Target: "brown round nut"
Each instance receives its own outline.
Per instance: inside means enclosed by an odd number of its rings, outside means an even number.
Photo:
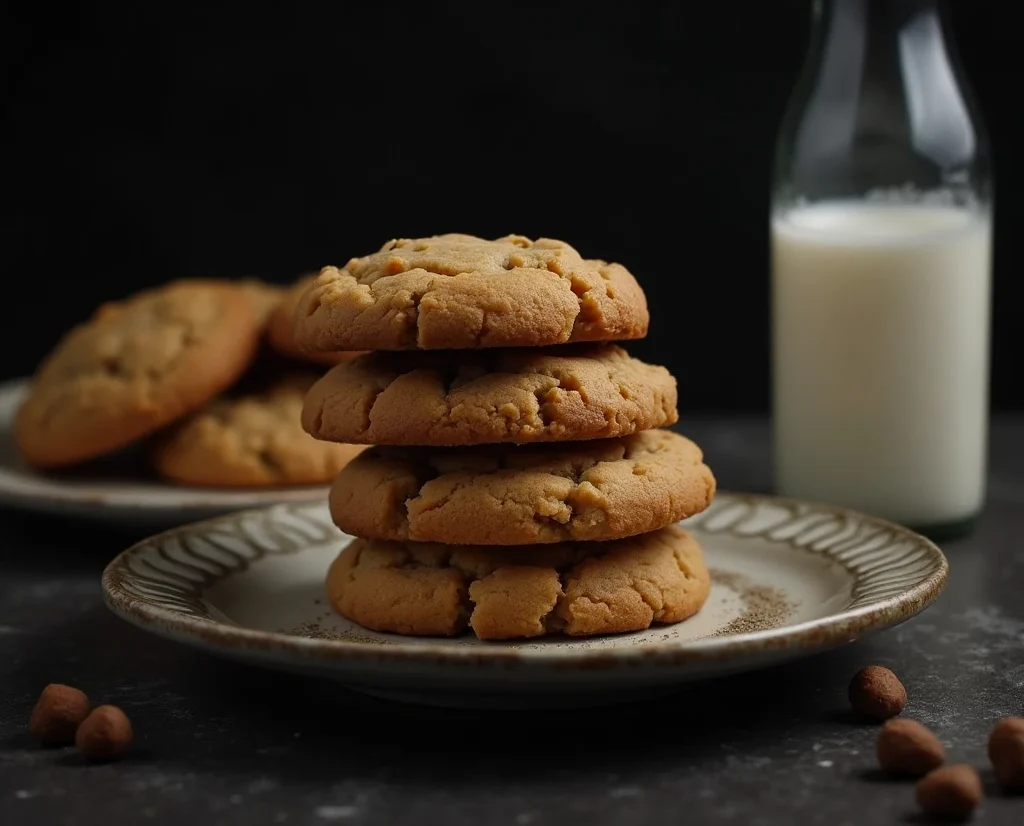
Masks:
[[[993,767],[995,776],[1000,785],[1008,789],[1024,790],[1024,717],[1008,717],[998,722],[991,732],[988,743],[988,755]]]
[[[109,760],[120,756],[132,741],[133,733],[130,721],[121,709],[111,705],[103,705],[94,709],[79,727],[75,739],[75,745],[84,756],[92,760]]]
[[[49,684],[43,690],[32,712],[29,723],[29,732],[45,745],[64,745],[74,742],[76,730],[89,713],[91,705],[87,695],[79,689],[61,684]]]
[[[943,764],[945,757],[945,748],[933,732],[915,720],[901,718],[887,721],[882,728],[876,741],[876,751],[879,764],[884,771],[895,774],[921,776]]]
[[[917,803],[924,813],[932,817],[951,819],[966,819],[983,799],[983,791],[982,782],[978,773],[972,766],[965,764],[956,764],[936,769],[918,781],[916,788]]]
[[[867,666],[856,673],[851,681],[848,691],[848,698],[854,712],[861,716],[879,720],[886,720],[899,714],[905,706],[907,698],[905,688],[892,671],[880,666]]]

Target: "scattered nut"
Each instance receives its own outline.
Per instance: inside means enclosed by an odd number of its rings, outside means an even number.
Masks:
[[[861,716],[879,720],[885,720],[896,716],[905,708],[907,697],[905,688],[892,671],[880,666],[867,666],[856,673],[849,686],[848,696],[852,709]]]
[[[921,776],[942,765],[945,760],[945,750],[938,738],[926,727],[913,719],[895,719],[887,721],[883,726],[876,741],[876,751],[879,764],[884,771],[895,774]]]
[[[972,766],[965,764],[956,764],[935,769],[917,782],[916,793],[917,803],[924,813],[933,817],[952,819],[967,819],[983,798],[983,789],[980,777]]]
[[[1008,789],[1024,790],[1024,717],[1008,717],[998,722],[991,732],[988,743],[988,755],[993,767],[995,776],[1000,785]]]
[[[29,732],[36,738],[47,745],[65,745],[74,742],[76,730],[89,713],[91,705],[87,695],[79,689],[61,684],[49,684],[43,690],[32,712],[29,723]]]
[[[120,756],[132,741],[133,735],[132,728],[129,720],[122,710],[113,705],[102,705],[94,709],[79,727],[75,739],[75,745],[84,756],[92,760],[109,760]]]

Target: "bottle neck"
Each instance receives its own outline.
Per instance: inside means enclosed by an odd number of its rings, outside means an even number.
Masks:
[[[976,194],[987,187],[986,171],[978,169],[987,154],[980,123],[970,106],[969,94],[944,25],[942,0],[814,0],[811,43],[805,67],[780,138],[780,159],[797,191],[824,186],[820,196],[861,193],[887,187],[947,188],[965,185]]]
[[[942,29],[944,4],[939,0],[814,0],[812,7],[812,37],[843,41],[860,34],[873,41],[872,46],[895,46],[902,32],[910,25],[920,25],[923,20],[930,21]]]
[[[883,129],[903,119],[889,117],[892,107],[906,105],[906,98],[915,91],[906,86],[912,75],[928,68],[949,67],[951,62],[938,0],[815,0],[813,10],[812,44],[808,67],[817,79],[819,92],[841,100],[860,100],[864,105],[860,116],[868,122],[863,125]]]

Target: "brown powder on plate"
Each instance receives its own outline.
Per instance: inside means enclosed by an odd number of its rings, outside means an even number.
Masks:
[[[721,628],[713,632],[710,636],[721,637],[766,630],[780,626],[793,612],[794,606],[780,590],[766,586],[752,584],[739,573],[715,570],[711,572],[713,583],[721,584],[737,592],[744,606],[741,614]]]
[[[339,633],[323,627],[317,622],[305,622],[291,629],[279,629],[279,632],[289,635],[321,640],[344,641],[383,645],[388,644],[388,642],[379,638],[345,633]]]

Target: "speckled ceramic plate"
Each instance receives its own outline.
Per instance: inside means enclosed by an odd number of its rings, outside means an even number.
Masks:
[[[58,474],[41,474],[27,467],[16,454],[11,435],[12,421],[28,387],[27,379],[0,384],[0,504],[40,512],[76,516],[104,522],[161,529],[231,512],[279,503],[322,502],[328,489],[322,486],[251,490],[187,488],[163,483],[150,474],[141,453],[128,451],[109,460],[92,463],[86,468]]]
[[[116,614],[148,631],[234,659],[292,671],[332,677],[357,690],[399,700],[457,706],[581,705],[630,699],[688,681],[753,669],[834,647],[907,620],[935,600],[946,583],[949,565],[940,550],[926,539],[898,526],[845,510],[765,496],[720,492],[711,508],[683,524],[702,545],[714,579],[710,598],[701,613],[682,623],[630,634],[588,639],[547,638],[517,643],[483,643],[470,636],[449,639],[409,638],[368,631],[332,613],[321,596],[326,570],[348,539],[333,526],[325,504],[284,505],[222,517],[169,531],[129,548],[109,564],[102,579],[106,602]]]

